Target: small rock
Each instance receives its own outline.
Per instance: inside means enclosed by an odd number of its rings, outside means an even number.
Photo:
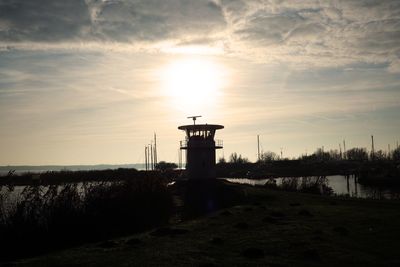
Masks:
[[[215,245],[221,245],[225,242],[224,241],[222,238],[218,237],[214,237],[210,239],[210,243],[214,244]]]
[[[321,235],[325,233],[320,229],[316,229],[313,233],[317,235]]]
[[[295,248],[302,248],[308,245],[308,243],[304,241],[293,241],[295,242],[290,242],[289,245],[290,247]]]
[[[242,230],[247,229],[249,228],[249,225],[246,223],[244,222],[240,222],[234,225],[234,227],[238,229],[244,229]]]
[[[285,267],[288,266],[280,263],[268,263],[268,265],[266,266],[271,267]]]
[[[269,213],[271,214],[270,215],[274,217],[278,217],[281,218],[287,216],[283,213],[278,211],[273,211]]]
[[[318,236],[314,236],[313,235],[312,240],[317,241],[321,241],[319,242],[324,241],[325,241],[325,238],[321,236],[317,235]]]
[[[163,228],[159,228],[150,233],[150,235],[158,237],[166,236],[170,236],[173,237],[177,235],[180,235],[185,234],[190,231],[184,229],[180,229],[165,227],[161,227]]]
[[[299,211],[298,214],[302,216],[309,217],[313,217],[313,214],[309,211],[305,209],[303,209]]]
[[[306,260],[315,261],[320,261],[321,259],[321,258],[318,251],[315,249],[309,249],[305,250],[302,254],[302,258]]]
[[[218,266],[213,263],[203,263],[198,266],[200,267],[215,267]]]
[[[174,236],[177,235],[182,235],[188,233],[189,231],[185,229],[178,229],[174,228],[170,230],[170,235]]]
[[[262,221],[266,223],[277,224],[279,222],[277,218],[269,216],[267,216],[263,218]]]
[[[128,239],[125,243],[130,246],[139,246],[143,244],[143,241],[137,238],[132,238]]]
[[[10,267],[17,266],[17,263],[13,262],[2,262],[4,263],[0,263],[0,266],[3,267]]]
[[[105,241],[99,244],[98,246],[102,248],[114,248],[118,246],[118,243],[116,241],[110,240],[106,240],[108,241]]]
[[[228,216],[232,215],[232,212],[228,211],[224,211],[220,213],[220,214],[224,216]]]
[[[248,212],[253,211],[253,208],[249,207],[247,207],[243,209],[245,210],[243,211]]]
[[[170,235],[171,231],[171,229],[167,227],[161,227],[163,228],[159,228],[150,233],[151,236],[162,237],[162,236],[166,236]]]
[[[346,228],[342,226],[338,226],[340,227],[334,227],[332,230],[337,233],[341,235],[342,236],[348,236],[349,234],[349,230]]]
[[[241,253],[243,257],[251,259],[256,259],[263,258],[265,256],[264,251],[258,248],[248,248],[244,250],[243,249],[242,253]]]

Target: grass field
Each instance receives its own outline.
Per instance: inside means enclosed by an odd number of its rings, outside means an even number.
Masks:
[[[69,266],[73,265],[86,266],[400,266],[399,242],[400,238],[400,202],[343,199],[291,192],[274,191],[269,189],[238,185],[227,185],[243,191],[244,199],[237,205],[186,221],[171,224],[144,233],[82,246],[45,255],[35,258],[16,261],[10,264],[21,266]]]

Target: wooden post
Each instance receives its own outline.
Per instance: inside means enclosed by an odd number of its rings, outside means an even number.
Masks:
[[[149,152],[150,148],[148,144],[147,147],[147,163],[148,167],[147,170],[150,170],[151,169],[150,160],[150,150]]]
[[[371,147],[372,145],[371,150],[371,157],[373,161],[374,159],[374,138],[372,134],[371,137]]]
[[[358,195],[358,187],[357,176],[354,176],[354,179],[355,193],[356,198]]]
[[[151,165],[150,163],[151,169],[152,170],[154,170],[154,160],[153,155],[154,157],[153,152],[153,146],[154,145],[150,144],[150,153],[151,161],[150,159]]]
[[[346,159],[346,147],[345,138],[343,141],[343,154],[344,154],[343,158]]]
[[[258,157],[258,161],[260,161],[260,146],[259,139],[259,135],[257,135],[257,143],[258,155],[257,153]]]
[[[148,168],[148,163],[147,158],[148,160],[147,152],[148,154],[147,150],[147,146],[145,146],[145,169],[147,172]]]
[[[179,147],[178,152],[178,168],[181,169],[181,157],[182,157],[181,153],[181,149]]]
[[[157,142],[156,133],[154,133],[154,163],[156,168],[157,166],[157,161],[158,163],[157,158]]]

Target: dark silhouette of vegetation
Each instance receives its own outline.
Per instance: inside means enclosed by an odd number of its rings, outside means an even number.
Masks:
[[[27,266],[77,266],[81,265],[94,266],[145,266],[149,265],[160,266],[397,266],[399,261],[398,244],[400,217],[400,202],[394,201],[352,200],[345,198],[329,198],[290,192],[282,192],[265,188],[233,184],[229,185],[245,192],[244,199],[234,206],[194,220],[157,228],[149,232],[120,238],[93,245],[87,245],[17,262]]]
[[[93,181],[115,181],[132,178],[143,177],[149,175],[149,173],[145,173],[141,171],[134,169],[124,169],[120,169],[110,170],[99,170],[77,171],[61,170],[63,171],[50,171],[39,173],[30,173],[30,172],[18,174],[12,173],[10,176],[10,172],[7,176],[0,177],[0,184],[24,185],[28,184],[32,184],[32,182],[39,183],[43,185],[53,185],[66,183],[70,182],[74,183],[78,182]]]
[[[227,163],[225,158],[223,157],[222,157],[218,159],[218,163],[220,164],[224,164]]]
[[[260,158],[259,163],[266,163],[274,161],[279,160],[279,156],[276,153],[271,151],[269,151],[261,153]]]
[[[346,159],[350,160],[359,161],[367,161],[368,159],[368,154],[366,149],[364,148],[352,148],[347,151],[346,151],[345,155]]]
[[[397,148],[394,150],[393,151],[391,156],[392,160],[396,161],[400,161],[400,147],[398,148]]]
[[[95,181],[99,182],[102,181],[117,181],[135,178],[141,178],[152,177],[172,179],[174,177],[179,174],[180,170],[172,170],[168,169],[163,172],[159,170],[151,171],[139,171],[135,169],[126,169],[120,168],[118,169],[96,170],[74,171],[65,170],[59,171],[50,171],[39,173],[29,173],[31,172],[16,174],[11,171],[6,176],[0,176],[0,185],[26,185],[30,184],[53,185],[62,184],[71,182],[71,183]]]
[[[333,189],[328,185],[328,181],[326,176],[313,176],[311,177],[286,177],[282,178],[282,183],[278,188],[275,183],[270,183],[266,184],[267,187],[271,187],[282,190],[289,191],[308,193],[326,195],[333,195]]]
[[[157,171],[158,170],[163,172],[167,171],[170,171],[175,169],[178,168],[178,165],[174,163],[164,162],[166,161],[161,161],[157,163],[155,167]]]
[[[13,186],[0,186],[0,213],[1,259],[33,255],[53,249],[66,247],[90,241],[102,240],[124,234],[136,232],[166,223],[172,212],[172,197],[166,186],[168,180],[156,177],[148,177],[144,178],[134,178],[116,181],[112,180],[108,181],[75,183],[67,183],[60,185],[26,185],[19,197],[13,199]]]
[[[239,154],[238,154],[235,152],[231,154],[229,158],[229,163],[236,164],[242,164],[249,163],[249,160],[248,159],[243,157]]]
[[[343,153],[337,150],[332,150],[326,151],[322,148],[318,148],[315,152],[309,155],[303,155],[297,159],[281,159],[275,152],[268,151],[260,155],[260,159],[255,163],[250,162],[239,154],[233,153],[227,163],[224,159],[220,159],[216,167],[217,177],[242,177],[253,178],[317,176],[336,175],[356,175],[359,183],[367,185],[384,185],[388,186],[395,185],[400,185],[400,148],[395,149],[388,154],[381,150],[377,150],[369,155],[366,148],[356,148],[350,149]]]

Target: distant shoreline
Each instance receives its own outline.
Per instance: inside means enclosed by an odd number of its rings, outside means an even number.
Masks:
[[[129,168],[134,168],[138,170],[142,170],[145,169],[145,165],[141,163],[136,163],[132,164],[106,164],[84,165],[12,165],[0,166],[0,175],[6,174],[10,171],[15,171],[16,173],[35,172],[60,171],[65,170],[73,171],[86,170],[104,170],[108,169]]]

